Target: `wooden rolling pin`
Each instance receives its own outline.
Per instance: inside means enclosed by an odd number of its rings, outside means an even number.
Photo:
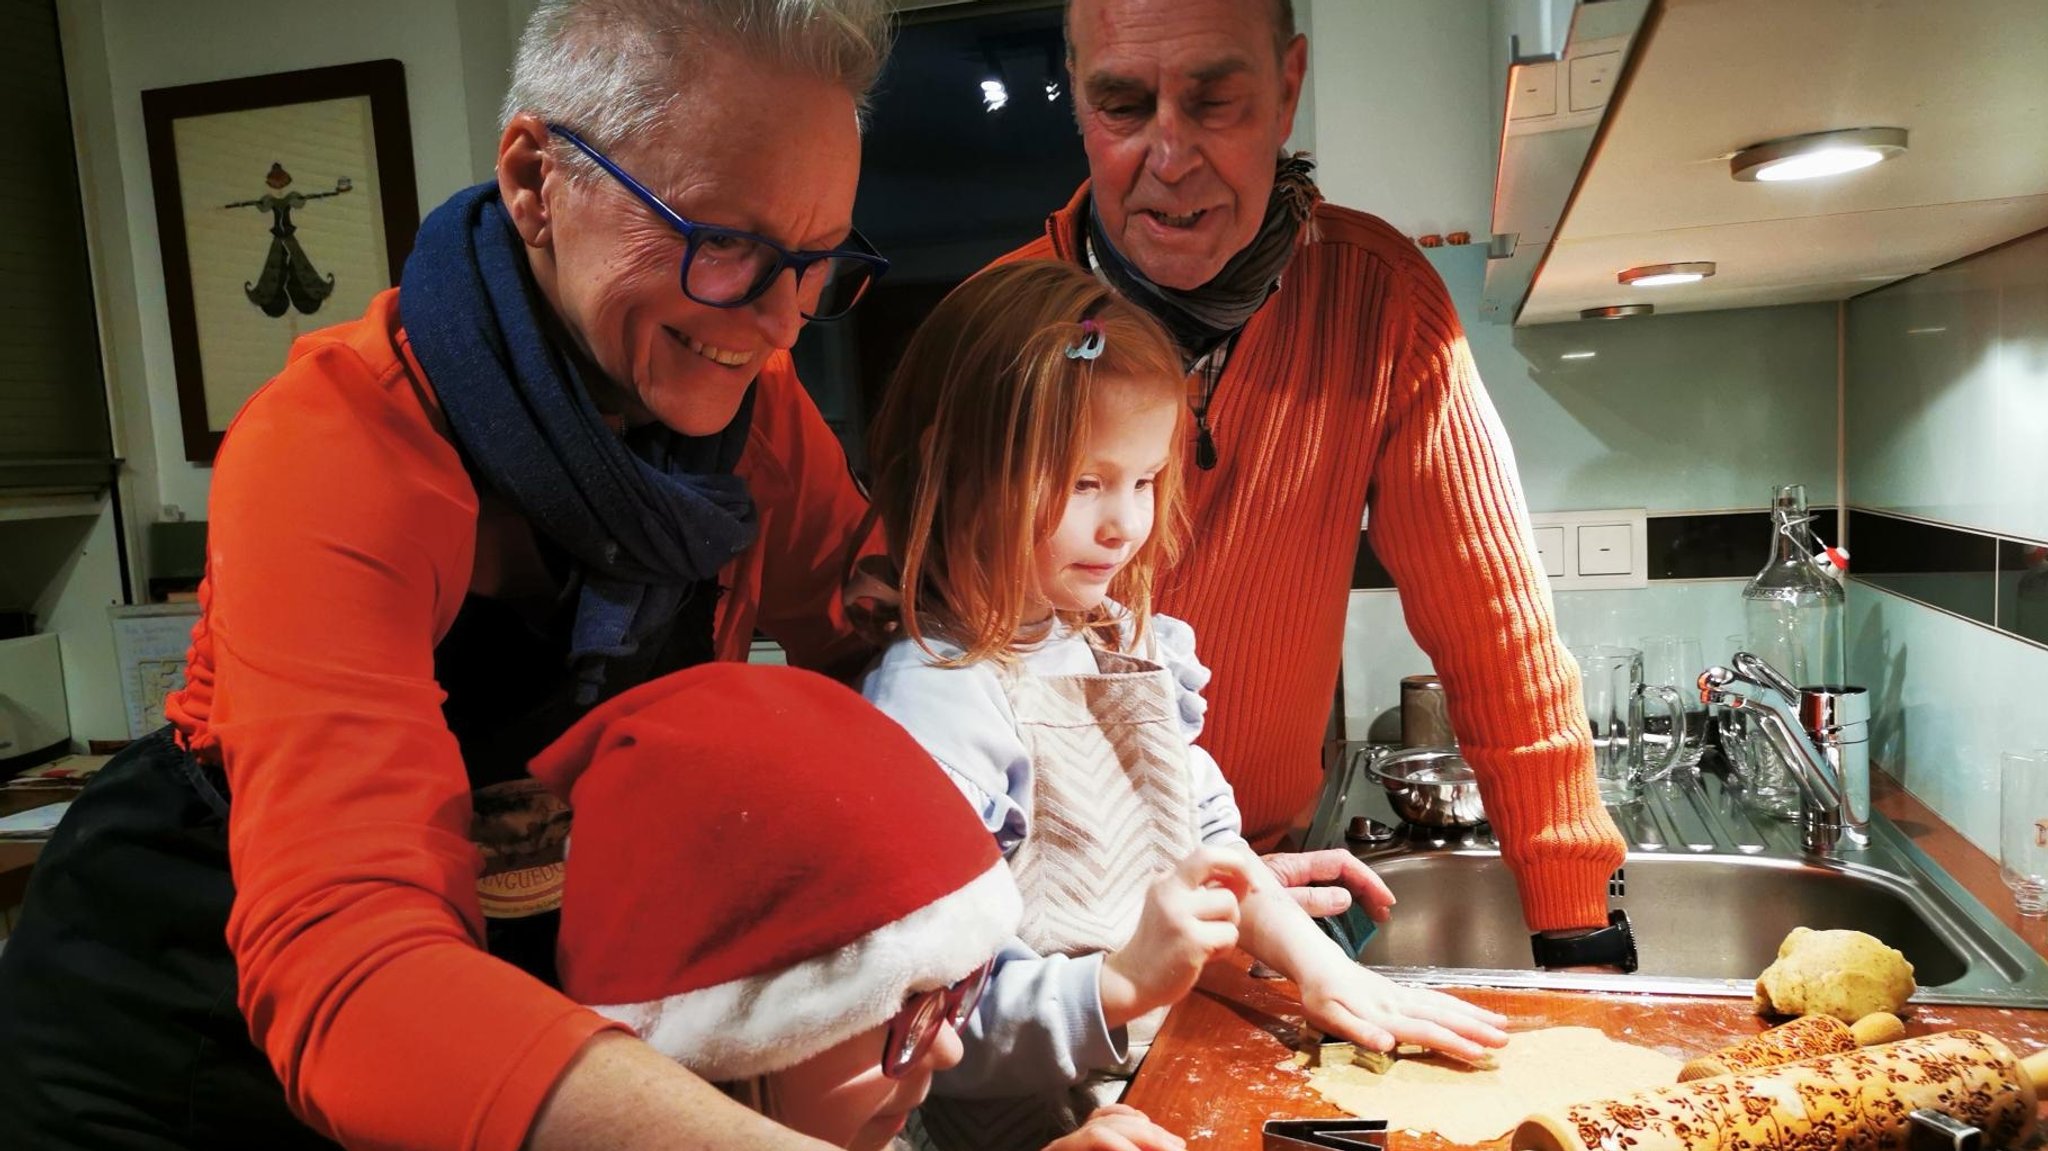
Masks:
[[[1682,1083],[1702,1078],[1773,1067],[1805,1059],[1891,1042],[1904,1036],[1904,1024],[1894,1015],[1877,1011],[1850,1025],[1826,1015],[1808,1015],[1691,1061],[1680,1070],[1677,1081]]]
[[[1909,1111],[1931,1107],[1984,1131],[1987,1146],[2017,1145],[2032,1126],[2039,1086],[2048,1080],[2048,1051],[2021,1060],[2001,1042],[1978,1031],[1952,1031],[1821,1057],[1764,1070],[1698,1080],[1530,1116],[1515,1131],[1510,1146],[1517,1151],[1582,1151],[1627,1145],[1633,1151],[1702,1151],[1709,1148],[1777,1147],[1905,1149],[1909,1138]]]

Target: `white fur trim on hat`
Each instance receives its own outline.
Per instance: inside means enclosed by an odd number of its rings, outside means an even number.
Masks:
[[[645,1042],[714,1083],[744,1079],[792,1066],[893,1017],[912,990],[945,986],[969,974],[1015,934],[1022,905],[1006,862],[999,862],[965,886],[837,950],[771,974],[743,978],[650,1002],[595,1006],[596,1012],[632,1027]]]

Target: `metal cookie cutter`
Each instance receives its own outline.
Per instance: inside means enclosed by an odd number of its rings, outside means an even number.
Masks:
[[[1385,1151],[1388,1123],[1383,1120],[1361,1119],[1272,1119],[1263,1124],[1264,1151]]]
[[[1909,1113],[1908,1146],[1914,1151],[1980,1151],[1985,1145],[1981,1130],[1934,1109],[1918,1109]]]

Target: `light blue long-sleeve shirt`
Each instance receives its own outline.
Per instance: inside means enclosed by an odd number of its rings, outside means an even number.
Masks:
[[[1123,1029],[1109,1029],[1102,1013],[1099,978],[1103,955],[1041,956],[1015,938],[1001,951],[983,1000],[962,1036],[966,1054],[961,1064],[936,1076],[934,1092],[953,1097],[1013,1097],[1057,1090],[1124,1062],[1128,1053]],[[934,666],[936,660],[960,655],[959,647],[933,640],[930,653],[906,639],[888,647],[862,684],[863,695],[911,732],[952,777],[1008,857],[1030,833],[1027,803],[1032,791],[1033,768],[996,668],[987,662],[956,668]],[[1195,656],[1193,629],[1178,619],[1156,615],[1151,619],[1156,659],[1173,673],[1181,729],[1187,740],[1199,839],[1206,844],[1244,844],[1232,789],[1211,756],[1193,742],[1201,730],[1206,704],[1200,693],[1211,675]],[[1043,676],[1093,673],[1098,665],[1083,636],[1064,630],[1021,654],[1025,672]]]

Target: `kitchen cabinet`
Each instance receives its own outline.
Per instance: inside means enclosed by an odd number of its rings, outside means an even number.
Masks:
[[[1488,77],[1501,127],[1484,306],[1487,319],[1524,325],[1572,322],[1617,306],[1654,308],[1657,314],[1845,300],[2048,227],[2048,152],[2017,143],[2042,138],[2041,73],[2048,56],[2048,7],[2035,0],[1975,0],[1961,4],[1875,4],[1862,0],[1664,0],[1653,7],[1635,0],[1495,0],[1495,53],[1515,49]],[[1809,162],[1810,180],[1755,173],[1762,158],[1798,152],[1836,155],[1870,145],[1865,169]],[[1661,285],[1617,274],[1674,263],[1706,272],[1702,281]]]

